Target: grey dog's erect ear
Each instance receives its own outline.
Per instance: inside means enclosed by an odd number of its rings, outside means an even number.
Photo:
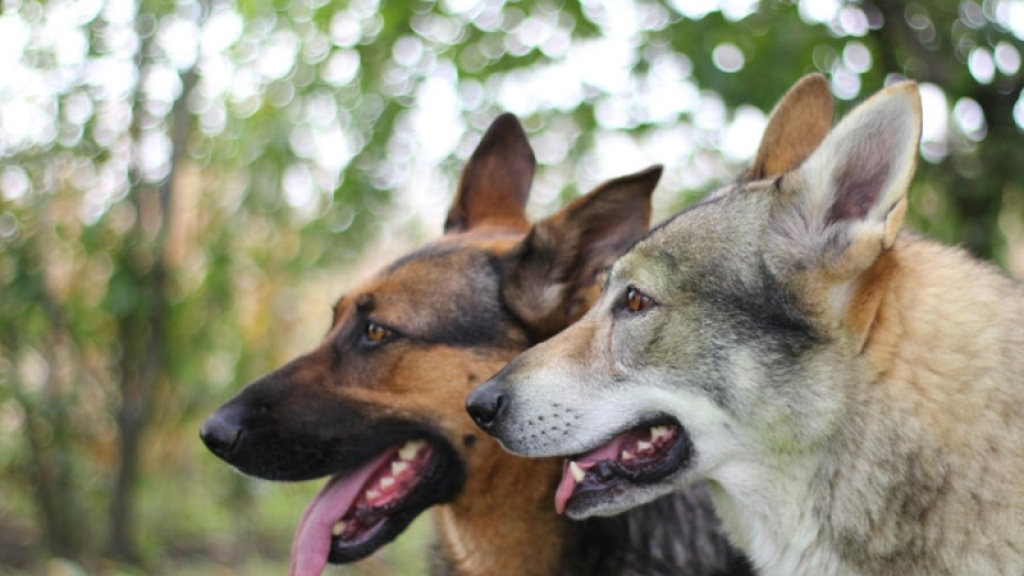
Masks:
[[[510,308],[532,328],[535,334],[545,338],[561,330],[582,315],[599,293],[597,277],[648,230],[651,211],[651,196],[662,173],[662,166],[653,166],[640,172],[611,180],[574,201],[557,213],[537,223],[517,249],[512,252],[507,267],[507,281],[504,290],[505,299]]]
[[[530,226],[525,214],[525,207],[531,187],[536,165],[534,154],[521,124],[514,115],[507,113],[496,118],[486,132],[463,170],[457,195],[449,212],[445,226],[445,233],[462,232],[484,225],[524,230]]]
[[[824,76],[816,73],[805,76],[794,85],[780,100],[771,113],[754,162],[743,176],[743,180],[757,180],[777,176],[796,167],[808,157],[824,139],[831,128],[834,112],[834,104],[828,83]]]
[[[794,174],[793,183],[775,195],[771,218],[771,239],[774,253],[800,259],[799,268],[828,268],[830,277],[841,281],[851,279],[868,268],[882,252],[892,246],[900,229],[907,204],[906,193],[915,168],[921,128],[921,105],[917,86],[909,81],[886,88],[858,106],[844,118]]]

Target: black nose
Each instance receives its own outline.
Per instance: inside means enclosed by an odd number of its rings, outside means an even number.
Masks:
[[[478,426],[485,430],[489,430],[504,411],[508,401],[503,391],[490,381],[472,392],[467,398],[466,409]]]
[[[221,409],[209,417],[202,425],[200,429],[200,437],[210,451],[222,458],[227,458],[235,448],[242,434],[242,427],[232,411]]]

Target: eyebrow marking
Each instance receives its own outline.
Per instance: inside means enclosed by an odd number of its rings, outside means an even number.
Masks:
[[[368,294],[363,294],[355,297],[355,304],[357,312],[362,315],[366,315],[373,311],[374,307],[374,299],[372,295]]]

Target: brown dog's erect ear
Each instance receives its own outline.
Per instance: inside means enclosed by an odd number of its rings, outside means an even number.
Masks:
[[[507,305],[542,339],[549,337],[566,327],[584,313],[599,294],[598,276],[648,230],[651,210],[651,196],[662,173],[662,166],[652,166],[646,170],[606,182],[588,194],[577,199],[557,213],[537,223],[517,249],[510,254],[504,294]]]
[[[535,157],[522,127],[515,115],[506,113],[495,119],[482,138],[463,171],[457,195],[448,215],[445,225],[445,233],[466,231],[484,224],[526,230],[529,226],[524,209],[527,201],[536,165]]]
[[[753,164],[743,176],[743,180],[757,180],[777,176],[794,168],[804,161],[818,146],[830,131],[833,122],[834,104],[827,80],[822,74],[815,73],[803,77],[779,101],[770,116]]]

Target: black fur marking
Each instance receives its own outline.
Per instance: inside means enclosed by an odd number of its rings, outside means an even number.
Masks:
[[[335,339],[332,346],[329,347],[330,360],[329,369],[330,373],[337,373],[341,368],[343,359],[344,349],[339,340]]]
[[[476,434],[466,434],[463,438],[463,442],[464,446],[468,447],[472,447],[476,444],[477,438]]]
[[[508,304],[502,292],[498,301],[503,312],[511,323],[527,337],[526,347],[529,348],[540,342],[542,338],[532,330],[525,320],[515,313]],[[506,275],[508,263],[508,257],[499,257],[492,254],[488,254],[488,262],[493,272],[497,276],[499,286],[507,286]]]
[[[503,348],[513,345],[520,348],[525,330],[522,322],[508,308],[501,299],[500,288],[502,279],[500,266],[495,263],[495,257],[481,250],[459,246],[429,245],[396,261],[386,269],[386,274],[391,275],[413,262],[440,260],[439,267],[450,269],[457,278],[438,287],[438,291],[424,307],[417,320],[424,323],[426,327],[386,326],[400,334],[402,339],[422,344],[480,348]],[[470,260],[469,266],[461,264],[455,269],[444,260],[462,255]]]
[[[506,331],[499,328],[496,332],[495,327],[508,326],[514,325],[509,317],[500,310],[478,310],[467,310],[464,316],[457,321],[447,324],[440,324],[433,326],[427,331],[409,336],[410,340],[424,344],[479,348],[484,347],[501,348],[511,345],[511,340]]]
[[[730,382],[724,379],[701,378],[698,383],[701,388],[715,404],[727,412],[733,413],[734,396],[732,392],[732,387]],[[710,374],[722,375],[730,373],[727,368],[729,365],[728,352],[724,347],[714,346],[711,350],[711,361],[716,367]]]
[[[771,272],[762,255],[756,255],[757,263],[754,271],[741,272],[724,261],[713,263],[718,267],[693,271],[685,276],[691,279],[681,288],[698,302],[695,306],[701,307],[699,330],[707,340],[701,351],[713,367],[694,381],[714,403],[728,412],[732,411],[734,401],[733,384],[730,377],[733,360],[729,355],[739,346],[755,346],[766,353],[761,356],[776,368],[785,368],[823,342],[823,336],[816,331],[793,291]],[[649,345],[658,349],[664,346],[653,338]]]
[[[357,312],[361,315],[365,316],[373,312],[374,308],[374,301],[373,296],[364,294],[356,297],[355,307]]]
[[[455,313],[442,313],[437,321],[425,332],[414,335],[414,339],[427,343],[461,347],[504,347],[514,343],[511,334],[520,324],[504,303],[500,295],[501,274],[494,264],[494,257],[485,253],[474,253],[471,273],[484,275],[488,281],[476,281],[472,277],[464,286],[465,290],[460,294],[465,299],[456,304],[462,309]],[[438,256],[442,256],[449,251],[441,251]]]
[[[454,457],[446,442],[423,424],[384,417],[373,407],[332,395],[327,387],[315,388],[307,385],[312,373],[307,373],[303,365],[304,356],[249,384],[230,401],[218,409],[212,417],[238,430],[239,438],[231,450],[217,455],[244,473],[269,480],[299,481],[313,479],[354,469],[389,448],[411,438],[429,438],[435,446],[442,447]]]
[[[743,340],[757,340],[761,342],[774,344],[783,352],[791,357],[799,356],[822,340],[799,305],[795,294],[771,273],[763,257],[759,255],[756,279],[751,283],[726,272],[710,278],[694,287],[700,289],[696,293],[704,300],[718,306],[721,311],[737,322],[733,323],[734,331]]]
[[[730,545],[721,533],[718,519],[714,512],[706,485],[701,483],[611,518],[593,518],[577,523],[582,526],[578,548],[571,550],[575,562],[568,562],[568,574],[604,576],[665,576],[683,574],[698,576],[749,576],[754,573],[747,560]]]

